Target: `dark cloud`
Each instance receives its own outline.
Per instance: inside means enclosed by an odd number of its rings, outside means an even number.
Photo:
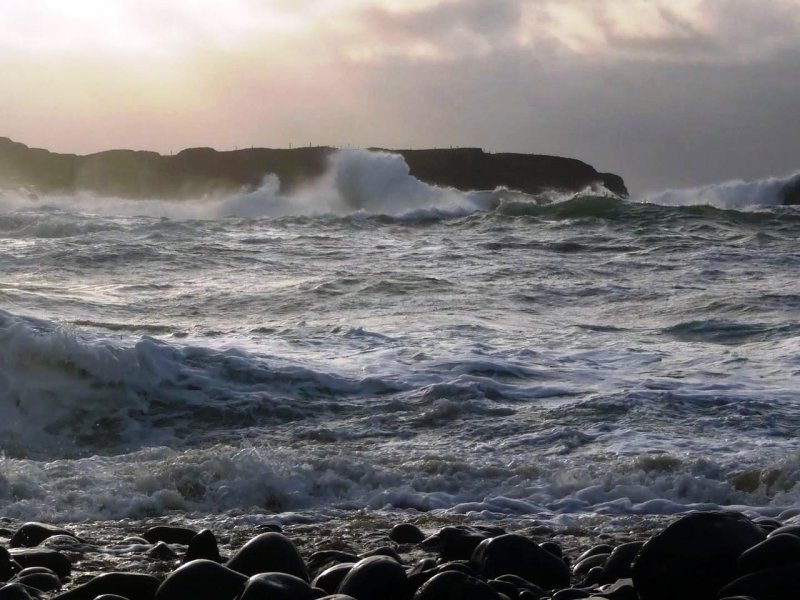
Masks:
[[[509,51],[478,59],[412,66],[405,61],[389,62],[366,78],[367,113],[372,117],[372,130],[390,145],[435,146],[445,143],[482,146],[495,151],[541,152],[579,157],[601,169],[623,174],[633,191],[695,185],[735,178],[757,178],[800,170],[800,121],[796,117],[800,99],[800,83],[791,75],[800,69],[800,52],[791,52],[766,62],[721,65],[704,62],[682,63],[643,61],[617,61],[610,63],[582,58],[552,57],[546,60]]]
[[[12,116],[1,133],[32,144],[85,152],[118,145],[165,150],[194,145],[219,146],[318,144],[397,147],[480,146],[493,151],[533,152],[573,156],[624,177],[633,191],[707,183],[732,178],[756,178],[800,170],[800,82],[800,1],[791,0],[453,0],[405,2],[382,0],[217,0],[218,19],[208,19],[187,0],[141,18],[131,32],[135,50],[155,40],[157,50],[168,45],[172,53],[135,54],[135,62],[123,63],[113,49],[129,20],[120,20],[96,44],[113,37],[107,49],[91,47],[81,62],[61,51],[80,31],[52,23],[53,31],[72,31],[47,62],[41,53],[47,39],[28,44],[26,35],[0,37],[0,66],[10,93],[0,95],[0,113]],[[165,5],[167,0],[149,0],[148,5]]]

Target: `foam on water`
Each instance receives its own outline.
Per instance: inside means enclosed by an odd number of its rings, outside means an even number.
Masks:
[[[0,448],[0,511],[18,519],[67,520],[156,516],[176,510],[210,514],[414,509],[491,518],[510,515],[664,514],[700,507],[735,506],[766,514],[783,514],[799,504],[800,461],[795,454],[800,412],[796,391],[800,321],[796,243],[800,222],[791,209],[748,212],[658,204],[714,204],[722,208],[771,205],[786,179],[662,194],[649,203],[629,202],[601,191],[530,196],[507,190],[465,193],[428,185],[412,178],[401,156],[357,151],[338,153],[323,177],[284,197],[274,176],[257,191],[224,198],[169,202],[75,197],[29,199],[7,193],[0,198]]]
[[[156,199],[144,201],[102,198],[86,194],[64,197],[54,196],[33,200],[26,195],[7,192],[0,196],[0,210],[9,211],[32,208],[42,203],[51,208],[108,216],[147,216],[159,218],[211,220],[232,217],[251,219],[269,217],[330,215],[347,215],[358,213],[398,216],[408,215],[412,218],[459,216],[485,210],[493,203],[493,193],[470,192],[465,193],[424,183],[410,175],[409,168],[401,155],[360,150],[341,150],[331,156],[329,168],[322,177],[289,195],[279,194],[280,182],[274,174],[266,176],[258,190],[223,198],[198,199],[191,201],[163,201]],[[21,237],[31,232],[23,225],[17,231]]]
[[[723,209],[739,210],[780,206],[783,202],[785,189],[800,186],[800,174],[796,174],[783,178],[770,178],[747,182],[740,180],[736,180],[704,186],[686,189],[672,189],[642,197],[639,201],[668,206],[686,206],[705,205]]]

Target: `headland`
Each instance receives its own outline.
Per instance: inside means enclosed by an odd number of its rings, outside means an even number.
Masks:
[[[87,155],[65,154],[36,149],[0,136],[0,187],[22,189],[41,194],[85,191],[101,195],[129,198],[188,198],[256,189],[268,173],[278,175],[282,192],[288,192],[324,173],[330,156],[338,149],[330,147],[306,147],[290,149],[255,148],[221,151],[210,148],[189,148],[171,156],[149,151],[111,150]],[[492,189],[503,187],[531,194],[552,190],[574,192],[600,186],[625,198],[629,193],[622,178],[612,173],[602,173],[580,160],[546,155],[510,153],[488,153],[479,148],[457,148],[414,150],[373,149],[369,150],[396,153],[403,156],[413,176],[428,184],[450,187],[463,191]]]

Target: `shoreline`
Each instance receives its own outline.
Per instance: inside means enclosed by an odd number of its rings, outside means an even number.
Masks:
[[[610,554],[608,547],[635,547],[642,561],[638,544],[663,537],[667,528],[673,530],[690,520],[700,521],[700,535],[707,519],[723,519],[725,527],[763,528],[763,542],[768,532],[783,524],[800,533],[796,518],[780,523],[770,519],[759,519],[758,525],[734,512],[696,512],[675,516],[649,516],[632,517],[584,515],[572,524],[558,527],[536,519],[485,520],[406,513],[374,513],[355,513],[347,517],[318,522],[299,522],[283,525],[269,515],[241,515],[238,524],[224,526],[216,517],[190,518],[180,515],[141,520],[103,521],[57,525],[64,530],[31,546],[37,550],[60,554],[71,562],[71,576],[62,582],[63,587],[43,594],[45,598],[73,598],[75,589],[88,584],[97,585],[96,577],[110,573],[136,573],[157,578],[159,583],[173,576],[193,542],[170,540],[170,530],[180,532],[211,530],[223,559],[235,556],[253,539],[280,535],[289,539],[309,569],[310,582],[325,569],[320,567],[320,552],[337,556],[328,566],[344,561],[345,555],[356,556],[361,561],[370,556],[384,557],[371,562],[399,559],[414,585],[425,579],[421,571],[433,577],[436,571],[477,569],[475,554],[468,561],[451,548],[449,559],[441,543],[437,548],[432,540],[447,530],[494,539],[501,535],[516,542],[562,552],[571,574],[566,588],[575,592],[552,591],[538,597],[576,598],[589,597],[616,600],[629,597],[606,592],[615,585],[627,595],[633,590],[629,571],[617,581],[604,581],[596,569],[590,576],[588,563],[609,564],[596,557],[582,566],[575,566],[590,554]],[[9,548],[11,538],[22,530],[23,523],[0,516],[0,547]],[[425,541],[399,541],[392,528],[402,523],[412,523],[425,537]],[[475,577],[484,584],[495,580],[479,572]],[[156,529],[162,530],[160,543],[150,535]],[[130,600],[152,597],[131,595]],[[157,599],[172,598],[159,592]],[[676,568],[683,568],[676,557]],[[412,598],[410,593],[397,598]],[[696,543],[705,543],[702,537]]]

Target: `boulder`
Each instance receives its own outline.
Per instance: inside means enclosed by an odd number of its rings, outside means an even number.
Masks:
[[[65,535],[78,540],[77,536],[71,532],[51,525],[37,522],[29,522],[20,526],[9,541],[10,548],[29,548],[37,546],[50,537],[58,535]]]
[[[200,559],[184,564],[170,574],[158,588],[155,596],[155,600],[231,600],[244,588],[248,578],[240,573],[210,560]]]
[[[59,578],[64,579],[70,576],[71,572],[71,563],[65,555],[57,551],[48,549],[32,548],[34,549],[15,549],[11,551],[11,558],[23,568],[31,567],[44,567],[55,573]]]
[[[156,577],[144,574],[112,572],[100,575],[83,584],[56,596],[51,600],[94,600],[97,596],[108,594],[122,596],[130,600],[153,600],[160,583]]]
[[[738,573],[745,574],[795,563],[800,569],[800,537],[788,534],[774,535],[745,551],[738,559]]]
[[[719,598],[743,596],[749,596],[761,600],[787,600],[800,597],[800,566],[795,564],[772,569],[763,570],[745,575],[727,584],[719,593]]]
[[[307,582],[293,575],[282,573],[260,573],[249,578],[241,594],[237,600],[314,600],[315,596],[313,591]]]
[[[190,541],[185,555],[183,559],[184,563],[199,559],[211,560],[220,563],[222,562],[216,538],[211,530],[205,529],[196,534]]]
[[[502,600],[501,594],[485,582],[458,571],[448,571],[436,575],[418,589],[412,600]]]
[[[639,552],[632,566],[633,582],[641,600],[707,600],[715,598],[719,590],[737,576],[737,559],[745,551],[767,538],[764,531],[742,514],[729,512],[707,512],[690,514],[681,518],[647,541]]]
[[[197,534],[197,532],[191,529],[173,526],[157,526],[149,529],[145,532],[143,536],[149,543],[154,544],[161,542],[168,544],[177,544],[188,545]]]
[[[506,574],[516,575],[545,589],[558,589],[568,587],[570,583],[569,569],[565,562],[542,548],[529,538],[516,534],[506,534],[483,541],[475,550],[470,562],[483,577],[490,579]]]
[[[350,595],[359,600],[405,600],[409,597],[407,577],[404,568],[394,560],[383,556],[372,556],[359,561],[352,567],[339,586],[338,593]]]
[[[248,576],[255,575],[259,573],[274,572],[286,573],[297,576],[306,581],[309,579],[305,563],[293,543],[283,534],[275,532],[268,532],[256,536],[244,545],[227,563],[228,568]]]
[[[410,523],[402,523],[394,526],[389,534],[389,538],[393,541],[400,544],[417,544],[421,542],[425,539],[425,535],[417,526]]]

